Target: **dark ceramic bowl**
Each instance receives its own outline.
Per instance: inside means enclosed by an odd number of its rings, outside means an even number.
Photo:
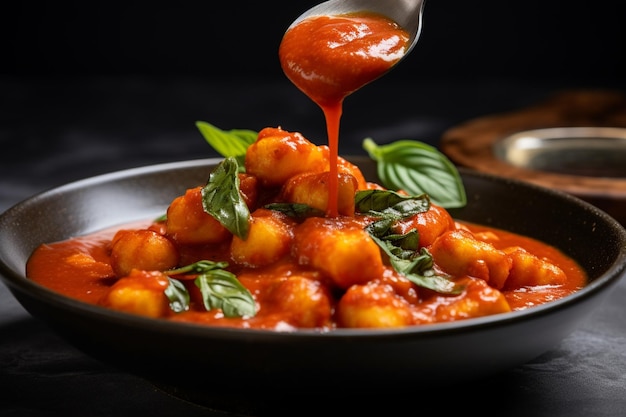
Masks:
[[[60,240],[128,222],[153,218],[163,213],[170,202],[187,188],[205,183],[216,158],[158,165],[123,171],[79,181],[39,194],[9,209],[0,216],[0,271],[11,292],[31,314],[47,323],[69,342],[90,355],[115,366],[148,378],[158,386],[178,396],[211,405],[227,403],[239,407],[259,407],[278,392],[306,399],[310,392],[325,392],[320,399],[346,391],[367,393],[375,387],[386,386],[395,391],[401,386],[416,390],[429,386],[446,386],[480,379],[524,363],[551,349],[580,324],[626,273],[626,230],[606,213],[575,197],[518,181],[465,170],[461,170],[468,197],[467,207],[450,211],[455,218],[489,225],[530,236],[554,245],[579,262],[592,279],[589,285],[568,297],[522,311],[456,322],[387,330],[365,330],[343,329],[323,334],[308,330],[286,333],[257,330],[216,328],[138,317],[79,302],[53,292],[27,279],[24,272],[28,256],[40,243]],[[359,165],[368,179],[376,181],[376,164],[364,156],[351,159]]]

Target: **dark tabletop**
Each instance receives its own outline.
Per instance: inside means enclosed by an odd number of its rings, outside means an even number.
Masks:
[[[50,24],[43,9],[34,15],[23,5],[19,20],[36,19],[41,49],[28,53],[16,47],[8,71],[0,73],[0,212],[42,191],[83,178],[122,169],[167,162],[218,156],[203,139],[193,123],[201,119],[224,129],[241,128],[259,130],[270,125],[300,132],[317,144],[325,143],[325,127],[322,112],[282,76],[266,76],[279,71],[274,58],[258,72],[259,57],[224,68],[219,75],[200,69],[193,71],[174,71],[184,58],[198,53],[201,43],[174,53],[166,38],[158,38],[164,49],[158,61],[170,60],[170,74],[148,71],[149,53],[133,55],[136,45],[125,40],[127,26],[120,26],[116,45],[137,71],[117,71],[111,61],[102,61],[106,72],[83,68],[99,64],[94,51],[85,49],[89,61],[82,61],[66,49],[63,62],[55,67],[50,50],[62,38],[45,38]],[[515,110],[533,104],[558,92],[571,89],[615,89],[626,92],[623,31],[598,24],[599,31],[610,37],[610,46],[621,58],[613,62],[600,62],[600,52],[587,40],[576,45],[584,54],[566,65],[567,50],[552,38],[545,49],[537,49],[536,60],[552,57],[552,65],[543,68],[549,76],[540,79],[537,62],[514,63],[515,52],[530,54],[533,50],[514,43],[506,50],[484,44],[473,53],[467,50],[475,41],[471,32],[455,44],[445,28],[463,20],[463,11],[446,20],[446,3],[432,6],[432,15],[440,14],[439,27],[433,16],[424,34],[424,49],[414,51],[415,59],[345,99],[339,150],[344,155],[364,154],[361,141],[368,136],[380,144],[401,139],[414,139],[437,146],[445,130],[476,117]],[[225,416],[229,411],[189,403],[158,388],[142,378],[100,362],[79,351],[23,309],[4,284],[0,283],[0,416]],[[602,305],[560,343],[536,359],[469,388],[505,400],[493,403],[487,412],[465,396],[467,409],[487,415],[516,416],[626,416],[626,281],[621,280]],[[623,2],[607,2],[615,11],[604,16],[610,24],[622,22]],[[484,59],[498,52],[511,71],[502,71]],[[513,2],[496,2],[509,19],[515,12]],[[161,22],[167,13],[150,9],[150,22]],[[579,15],[595,18],[601,12],[583,10],[581,0]],[[525,28],[502,24],[497,28],[507,33]],[[439,46],[458,49],[430,57]],[[142,10],[131,7],[129,20],[140,17]],[[203,67],[220,64],[197,58]],[[193,16],[195,25],[211,16]],[[199,29],[185,29],[187,35],[198,35]],[[550,21],[545,15],[538,25],[548,26]],[[562,17],[555,8],[548,17]],[[428,63],[420,73],[420,58]],[[102,56],[112,52],[100,45]],[[598,65],[591,65],[583,57],[594,59]],[[108,19],[114,13],[102,9]],[[570,26],[585,26],[568,20]],[[298,10],[290,10],[289,15],[295,17]],[[46,70],[37,70],[38,62]],[[77,50],[88,45],[76,44]]]

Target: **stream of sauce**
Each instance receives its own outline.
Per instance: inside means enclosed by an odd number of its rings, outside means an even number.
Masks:
[[[340,121],[343,109],[343,101],[347,96],[384,74],[404,56],[408,46],[409,34],[396,23],[383,15],[368,13],[360,13],[332,16],[314,16],[300,22],[286,32],[279,48],[280,63],[285,74],[293,83],[322,109],[326,122],[330,158],[329,193],[327,215],[331,217],[338,217],[338,184],[337,165]]]

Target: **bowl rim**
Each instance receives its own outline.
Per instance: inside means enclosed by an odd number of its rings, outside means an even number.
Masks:
[[[121,324],[127,327],[137,327],[171,334],[184,333],[189,335],[238,339],[259,338],[270,341],[309,339],[313,338],[333,340],[344,339],[380,339],[408,337],[413,338],[417,335],[425,337],[471,332],[517,323],[530,319],[556,313],[592,297],[608,287],[616,285],[626,273],[626,229],[610,215],[589,203],[563,191],[515,179],[502,177],[468,168],[457,167],[462,176],[471,176],[533,189],[556,196],[586,208],[616,231],[622,247],[617,257],[602,274],[574,293],[560,299],[522,310],[449,322],[386,329],[350,329],[340,328],[327,330],[313,329],[298,329],[294,331],[280,331],[264,329],[248,329],[214,326],[149,318],[117,311],[71,298],[28,279],[23,271],[16,271],[4,261],[4,254],[0,252],[0,278],[18,299],[20,292],[60,308],[79,312],[83,315]],[[0,214],[0,231],[4,223],[14,220],[23,208],[60,193],[126,178],[207,166],[218,163],[222,158],[216,157],[170,162],[135,167],[88,177],[42,191],[17,203]],[[369,160],[367,156],[357,155],[345,158],[355,162]]]

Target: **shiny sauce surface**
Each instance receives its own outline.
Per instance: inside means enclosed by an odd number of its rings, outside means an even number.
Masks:
[[[338,150],[340,123],[344,99],[350,94],[383,75],[404,56],[408,45],[409,34],[397,24],[385,16],[369,13],[360,13],[332,16],[314,16],[300,22],[286,32],[279,48],[280,63],[286,76],[303,92],[312,100],[321,107],[325,117],[327,128],[328,144],[331,154],[328,216],[337,216],[337,180],[336,161]]]
[[[512,247],[522,248],[535,256],[533,260],[549,260],[549,264],[563,271],[568,279],[555,283],[544,283],[504,287],[496,291],[485,285],[485,281],[462,274],[456,279],[460,282],[482,282],[474,289],[470,286],[461,295],[443,295],[419,288],[400,277],[387,267],[374,273],[363,284],[350,284],[345,288],[340,288],[316,269],[302,264],[294,257],[289,255],[273,263],[258,268],[232,264],[230,269],[251,292],[259,306],[258,315],[250,318],[225,318],[219,309],[208,311],[203,307],[199,295],[189,279],[186,284],[192,296],[191,308],[187,311],[176,313],[164,307],[158,318],[175,321],[196,323],[205,325],[289,331],[299,328],[316,328],[327,330],[342,327],[395,327],[452,321],[525,309],[559,299],[575,292],[587,284],[587,276],[577,263],[557,249],[534,239],[498,229],[456,221],[454,228],[469,231],[481,242],[488,242],[493,251],[499,252]],[[44,286],[69,297],[93,304],[112,308],[104,302],[119,279],[111,266],[111,247],[114,237],[119,230],[153,230],[160,234],[166,233],[164,223],[145,222],[132,224],[62,241],[42,245],[34,252],[27,265],[27,277]],[[200,259],[228,259],[229,245],[220,243],[203,245],[178,245],[183,264]],[[168,303],[163,295],[165,283],[147,274],[138,278],[151,294],[157,294],[164,306]],[[361,228],[363,220],[345,219],[341,222]],[[119,310],[151,316],[140,307],[132,312],[122,306]],[[364,264],[356,266],[359,271],[373,271],[375,267]],[[350,297],[346,296],[357,287],[369,290]],[[323,250],[324,243],[318,241],[316,250]],[[141,294],[137,292],[136,303],[141,306]],[[340,261],[350,264],[349,258]]]

